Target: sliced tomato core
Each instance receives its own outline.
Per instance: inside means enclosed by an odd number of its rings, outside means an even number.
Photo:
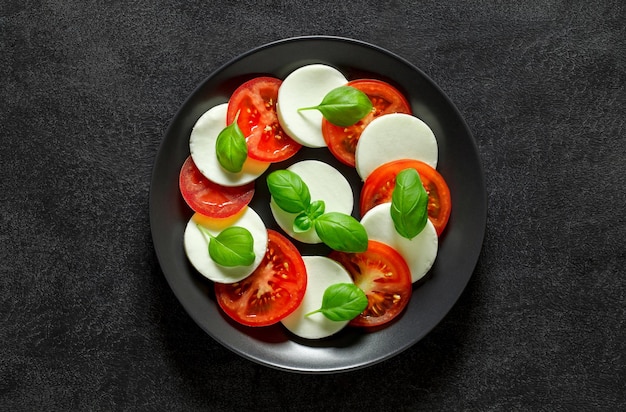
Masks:
[[[324,119],[322,123],[322,133],[331,153],[341,162],[350,166],[355,166],[355,152],[357,143],[364,128],[373,120],[382,115],[390,113],[411,113],[410,105],[402,93],[388,83],[379,80],[371,79],[359,79],[347,83],[348,86],[354,87],[364,92],[369,98],[373,106],[372,112],[367,115],[354,125],[347,127],[342,127],[334,125]]]
[[[231,284],[215,283],[215,289],[216,297],[219,305],[226,314],[239,323],[249,326],[268,326],[276,323],[293,312],[300,304],[305,294],[307,282],[306,268],[298,250],[287,238],[275,231],[268,229],[268,243],[265,255],[259,267],[249,276],[242,281]]]
[[[283,83],[280,79],[269,77],[258,77],[244,83],[234,91],[229,100],[227,115],[227,124],[231,124],[237,116],[237,123],[246,138],[248,147],[248,155],[254,159],[267,162],[276,162],[285,160],[296,154],[302,146],[293,140],[283,129],[280,125],[276,110],[276,104],[279,86]]]
[[[402,257],[396,250],[381,242],[370,240],[366,252],[357,253],[332,252],[329,257],[337,261],[347,269],[356,285],[364,291],[368,299],[368,306],[360,315],[350,321],[350,325],[362,327],[377,327],[387,323],[398,316],[407,305],[412,293],[412,282],[410,270]]]
[[[426,163],[412,159],[402,159],[381,165],[368,176],[362,188],[360,200],[360,212],[362,217],[369,210],[378,204],[390,202],[395,184],[396,175],[401,171],[408,168],[413,168],[418,172],[423,185],[428,195],[428,215],[436,230],[438,235],[441,235],[447,225],[451,211],[451,195],[447,184],[439,172]]]

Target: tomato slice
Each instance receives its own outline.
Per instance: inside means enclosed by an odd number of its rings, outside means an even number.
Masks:
[[[414,168],[418,172],[429,197],[428,206],[428,215],[439,236],[443,232],[448,222],[451,211],[451,198],[450,191],[443,177],[431,166],[421,161],[410,159],[402,159],[383,164],[373,171],[367,178],[362,188],[360,200],[360,212],[362,216],[371,208],[381,203],[390,202],[395,183],[396,174],[407,168]]]
[[[258,77],[245,82],[234,91],[229,100],[227,115],[227,124],[231,124],[239,112],[238,124],[247,140],[248,154],[251,158],[267,162],[277,162],[285,160],[296,154],[302,146],[292,139],[282,128],[279,123],[276,111],[276,102],[279,88],[282,83],[280,79],[269,77]]]
[[[254,181],[242,186],[230,187],[226,187],[213,182],[206,178],[199,170],[190,155],[184,163],[179,174],[179,188],[184,200],[192,210],[206,216],[216,218],[225,218],[236,214],[249,204],[255,192],[255,188]]]
[[[354,125],[349,127],[345,127],[336,126],[324,119],[322,122],[322,131],[324,138],[331,153],[344,164],[355,167],[355,151],[358,140],[364,128],[375,118],[388,113],[401,113],[412,114],[409,103],[401,92],[389,84],[380,80],[368,79],[359,79],[347,83],[348,86],[354,87],[364,92],[370,99],[373,105],[373,111]]]
[[[370,240],[366,251],[358,253],[333,252],[328,256],[337,261],[347,269],[356,285],[364,291],[368,299],[368,306],[360,315],[350,321],[349,325],[363,327],[371,327],[380,326],[390,321],[399,315],[407,305],[412,293],[412,282],[410,270],[402,256],[393,248],[381,242]]]
[[[300,304],[306,291],[307,279],[306,269],[302,258],[298,250],[287,238],[275,231],[268,229],[268,244],[265,255],[260,265],[250,276],[239,282],[231,284],[215,283],[215,291],[218,304],[226,314],[239,323],[249,326],[268,326],[276,323],[293,312]]]

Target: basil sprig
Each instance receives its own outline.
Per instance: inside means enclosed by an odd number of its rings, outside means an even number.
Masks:
[[[371,111],[373,106],[367,95],[362,91],[350,86],[340,86],[328,92],[319,105],[297,109],[298,111],[309,110],[319,110],[326,119],[331,123],[338,126],[345,127],[352,126],[364,117]]]
[[[239,113],[237,113],[234,121],[220,132],[216,141],[216,153],[219,164],[226,170],[232,173],[240,173],[247,158],[248,151],[245,137],[237,123]]]
[[[350,215],[337,212],[325,213],[325,203],[321,200],[311,201],[310,192],[304,181],[295,173],[288,170],[278,170],[269,174],[267,178],[267,185],[274,201],[280,208],[289,213],[296,214],[293,224],[293,232],[300,233],[314,229],[321,240],[328,246],[334,250],[353,253],[366,251],[368,244],[368,237],[365,229],[360,222]]]
[[[406,168],[396,175],[396,184],[392,194],[391,209],[391,215],[396,231],[402,236],[408,239],[411,239],[421,232],[427,223],[428,215],[427,209],[428,205],[428,195],[416,170],[412,168]]]
[[[333,321],[348,321],[353,319],[363,312],[368,305],[368,299],[364,292],[354,284],[350,283],[339,283],[329,286],[325,291],[322,300],[321,308],[308,313],[304,316],[309,316],[316,313],[322,313],[324,316]]]
[[[237,226],[228,227],[216,236],[214,236],[203,226],[197,225],[202,234],[207,238],[209,256],[218,264],[225,267],[242,266],[249,266],[255,261],[255,255],[253,250],[254,240],[252,234],[245,228]]]

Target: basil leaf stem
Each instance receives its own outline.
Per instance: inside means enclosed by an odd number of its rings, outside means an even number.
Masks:
[[[234,121],[219,133],[216,142],[216,153],[218,161],[224,169],[232,173],[240,173],[247,158],[248,151],[245,137],[242,132],[237,123],[239,112],[238,112]]]
[[[367,95],[362,91],[350,86],[341,86],[328,92],[319,105],[309,107],[299,108],[298,111],[309,110],[319,110],[326,119],[331,123],[338,126],[345,127],[352,126],[372,111],[373,106]]]
[[[428,215],[427,209],[428,205],[428,195],[416,170],[412,168],[406,168],[396,175],[396,184],[392,194],[391,211],[391,216],[397,233],[406,238],[411,239],[418,235],[423,229],[427,223]]]
[[[354,284],[350,283],[340,283],[329,286],[325,291],[322,300],[322,307],[306,314],[307,317],[316,313],[322,313],[324,316],[333,321],[348,321],[353,319],[363,312],[368,304],[368,298],[362,290]]]
[[[309,207],[311,200],[309,189],[298,175],[288,170],[277,170],[268,175],[267,180],[268,188],[274,200],[279,207],[285,211],[291,213],[300,213],[304,211]]]
[[[198,228],[208,241],[208,251],[211,259],[221,266],[229,267],[238,266],[249,266],[255,261],[255,255],[253,250],[254,240],[252,234],[245,228],[237,226],[228,227],[216,236],[214,236],[204,227],[198,224]]]
[[[364,252],[368,246],[368,236],[366,231],[362,224],[353,217],[349,215],[337,212],[330,212],[322,215],[316,219],[314,225],[316,232],[319,237],[326,245],[335,250],[349,253]]]

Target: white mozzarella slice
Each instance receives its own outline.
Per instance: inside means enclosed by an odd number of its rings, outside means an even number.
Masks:
[[[378,117],[365,127],[357,143],[355,154],[356,169],[360,177],[365,180],[369,174],[379,166],[388,162],[401,159],[416,159],[424,162],[436,169],[438,158],[438,145],[435,137],[429,126],[421,120],[409,114],[395,113]]]
[[[336,88],[346,84],[347,80],[342,73],[332,67],[321,64],[312,64],[296,69],[285,78],[278,91],[277,104],[277,111],[279,122],[288,135],[304,146],[317,148],[326,146],[321,129],[323,115],[317,110],[297,111],[301,108],[319,105],[327,93]]]
[[[354,204],[354,199],[352,189],[349,183],[341,173],[331,166],[323,162],[315,160],[305,160],[294,164],[287,168],[301,178],[308,187],[311,197],[311,201],[323,200],[325,204],[325,212],[338,212],[351,215]],[[291,237],[304,243],[312,244],[321,243],[320,239],[313,228],[306,232],[296,233],[293,229],[293,223],[298,214],[289,213],[279,208],[271,197],[270,206],[273,216],[280,227]]]
[[[426,226],[417,236],[412,239],[405,238],[398,234],[394,226],[390,213],[391,203],[384,203],[376,206],[368,211],[363,217],[361,221],[367,232],[369,239],[379,241],[388,245],[397,250],[404,259],[411,271],[412,281],[415,282],[420,279],[429,271],[433,264],[437,255],[438,249],[438,237],[435,229],[432,223],[428,220]]]
[[[324,291],[331,285],[339,283],[354,283],[346,269],[338,263],[326,257],[318,256],[303,256],[307,272],[307,288],[302,303],[294,312],[281,321],[286,328],[297,336],[308,339],[319,339],[333,335],[345,327],[349,321],[332,321],[321,313],[316,313],[309,316],[304,315],[321,308]]]
[[[189,144],[191,157],[202,174],[208,179],[218,184],[225,186],[239,186],[251,182],[267,170],[271,163],[263,162],[248,157],[244,164],[241,172],[237,173],[232,173],[222,168],[217,158],[216,147],[216,140],[221,131],[227,126],[226,122],[227,110],[228,105],[225,103],[213,107],[203,114],[196,122],[191,132]]]
[[[258,214],[251,207],[245,207],[241,212],[234,216],[222,219],[210,218],[197,213],[192,216],[187,225],[184,234],[184,249],[189,260],[198,272],[212,281],[222,283],[234,283],[247,277],[259,266],[265,254],[268,240],[266,227]],[[253,238],[253,249],[255,256],[254,262],[248,266],[224,267],[213,261],[208,252],[208,241],[197,225],[204,226],[214,237],[230,226],[238,226],[246,228],[251,234]]]

